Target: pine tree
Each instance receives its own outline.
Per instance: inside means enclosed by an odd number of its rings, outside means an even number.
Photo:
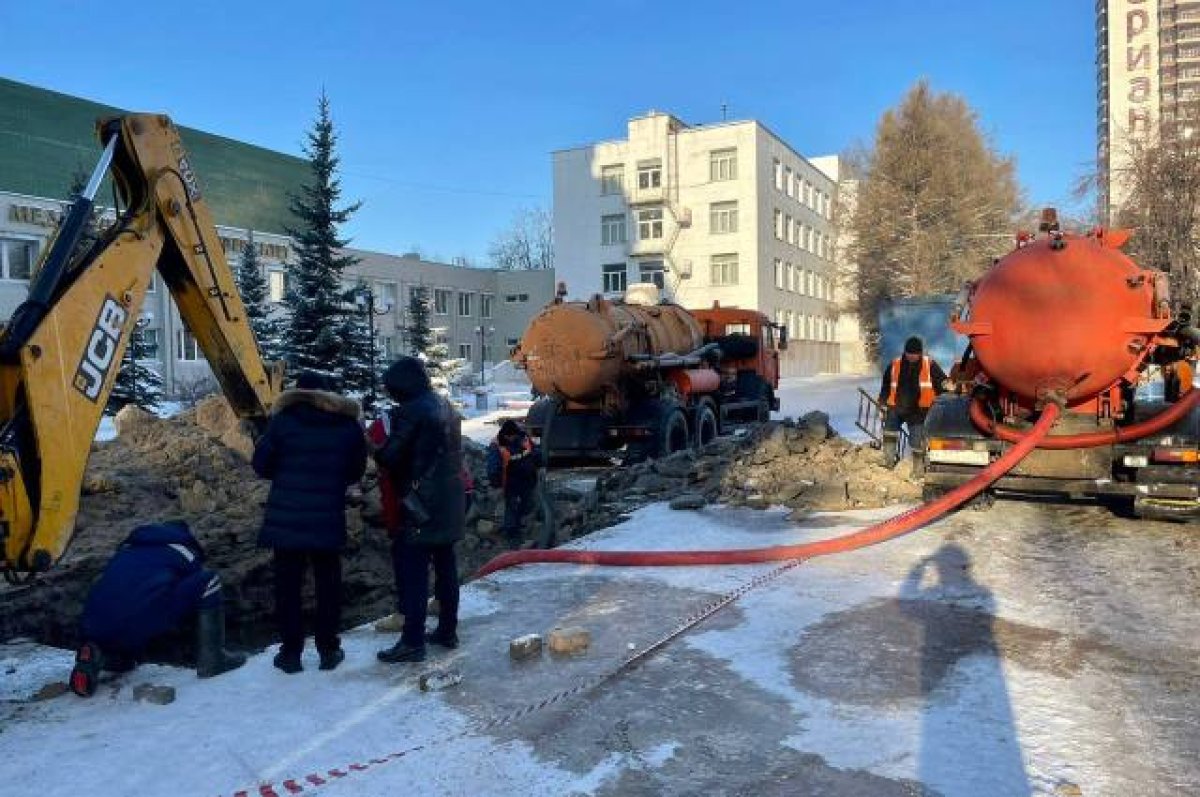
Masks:
[[[291,283],[287,298],[290,312],[286,328],[285,355],[292,374],[307,369],[342,379],[345,317],[344,292],[341,286],[342,273],[358,260],[340,252],[349,242],[339,237],[338,228],[360,207],[361,203],[340,207],[341,187],[336,174],[339,161],[335,153],[336,139],[327,96],[323,92],[319,101],[318,115],[305,147],[312,171],[312,182],[302,186],[301,195],[292,197],[290,210],[298,222],[298,229],[287,229],[295,244],[297,258],[290,271]]]
[[[361,398],[364,409],[369,412],[374,409],[372,398],[372,388],[377,378],[378,362],[373,362],[379,354],[371,338],[371,320],[367,316],[373,309],[367,305],[368,288],[364,283],[360,283],[343,294],[343,304],[346,309],[341,319],[338,332],[342,345],[338,367],[341,376],[343,390]]]
[[[257,340],[261,356],[268,361],[283,360],[283,323],[281,319],[272,317],[268,286],[258,255],[252,231],[248,231],[248,241],[240,256],[236,271],[236,281],[245,309],[247,319]]]
[[[432,341],[432,335],[430,327],[430,300],[428,287],[420,286],[411,288],[408,306],[408,323],[406,330],[410,352],[414,356],[418,356],[424,353],[429,347]]]
[[[143,363],[151,357],[145,338],[144,329],[141,324],[135,324],[128,343],[122,363],[105,409],[105,414],[114,415],[124,406],[132,404],[148,411],[156,411],[162,398],[161,390],[163,382],[158,372]]]
[[[1007,252],[1020,198],[1013,160],[996,152],[980,129],[977,115],[960,96],[935,92],[923,80],[914,86],[897,107],[886,112],[878,125],[873,149],[865,155],[854,215],[849,226],[849,258],[857,264],[857,307],[860,323],[872,342],[878,334],[878,311],[886,300],[938,293],[956,293],[967,280],[977,277],[994,258]]]
[[[412,355],[422,359],[435,389],[444,395],[449,395],[449,388],[458,378],[467,365],[463,359],[450,359],[448,345],[437,342],[436,331],[430,327],[431,302],[428,288],[421,286],[411,288],[408,309],[408,324],[406,328],[409,348]]]

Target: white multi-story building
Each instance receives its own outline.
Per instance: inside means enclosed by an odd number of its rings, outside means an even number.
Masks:
[[[758,309],[789,329],[790,346],[781,358],[785,376],[839,371],[838,311],[834,296],[837,269],[834,261],[836,178],[817,167],[756,120],[691,126],[668,114],[653,112],[628,122],[628,138],[554,152],[554,232],[556,272],[574,299],[598,293],[620,295],[631,282],[654,282],[679,304],[695,309],[721,305]]]

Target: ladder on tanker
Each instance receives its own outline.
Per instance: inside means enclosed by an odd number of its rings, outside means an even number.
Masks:
[[[886,410],[876,399],[860,387],[858,389],[859,401],[855,425],[869,437],[873,448],[882,449],[883,437],[883,429]],[[902,428],[898,433],[897,458],[902,458],[908,446],[908,431]]]

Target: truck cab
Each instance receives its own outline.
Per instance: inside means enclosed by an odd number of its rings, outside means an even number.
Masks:
[[[779,410],[778,390],[780,369],[779,352],[786,349],[788,344],[786,327],[772,323],[762,312],[732,307],[722,307],[715,301],[711,309],[690,311],[702,327],[706,343],[716,343],[721,349],[720,371],[722,393],[730,399],[721,404],[722,419],[768,420],[770,412]]]

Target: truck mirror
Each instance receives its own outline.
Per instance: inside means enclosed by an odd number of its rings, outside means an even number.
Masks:
[[[778,325],[779,333],[778,350],[783,351],[788,349],[788,330],[786,325]]]

